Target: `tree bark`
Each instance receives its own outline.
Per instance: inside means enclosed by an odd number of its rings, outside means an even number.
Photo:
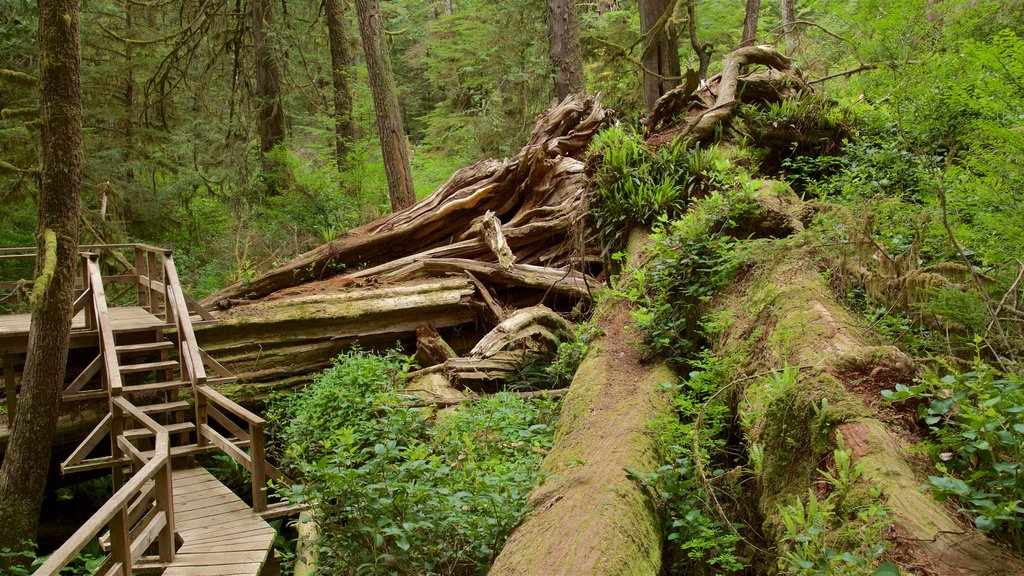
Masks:
[[[512,533],[490,571],[490,576],[567,574],[653,576],[660,574],[663,534],[654,494],[631,476],[631,471],[652,472],[659,464],[656,442],[649,423],[672,413],[671,399],[663,384],[676,378],[663,362],[643,363],[627,328],[632,323],[626,299],[607,300],[605,312],[593,320],[605,334],[592,343],[567,392],[556,428],[554,445],[543,461],[544,482],[532,491],[528,501],[532,509]],[[630,262],[637,262],[643,235],[635,232],[629,241]]]
[[[785,45],[785,53],[788,57],[793,54],[799,43],[798,31],[796,25],[795,4],[796,0],[781,0],[781,13],[783,25],[783,34]]]
[[[648,112],[652,111],[655,103],[661,96],[679,84],[680,70],[679,51],[677,35],[666,24],[658,35],[644,40],[641,61],[644,67],[643,86],[644,101]],[[667,0],[643,0],[639,1],[641,34],[647,34],[663,16],[671,16],[665,13],[676,3]]]
[[[39,13],[41,156],[42,167],[38,200],[37,244],[38,254],[31,306],[32,313],[27,355],[17,413],[14,417],[12,434],[0,471],[0,546],[18,549],[23,541],[35,537],[49,466],[52,439],[56,428],[67,361],[72,312],[72,288],[77,255],[79,199],[82,174],[82,117],[80,76],[81,62],[78,0],[39,0]]]
[[[410,206],[416,201],[410,166],[409,151],[399,109],[388,49],[385,39],[379,0],[356,0],[355,4],[362,39],[376,115],[377,124],[392,209],[397,211]]]
[[[256,78],[256,90],[258,130],[260,140],[261,164],[263,172],[268,174],[274,172],[275,166],[266,156],[272,149],[283,141],[285,136],[285,123],[280,84],[280,73],[277,58],[268,32],[273,31],[276,19],[274,9],[273,0],[252,0],[251,6],[252,26],[251,31],[253,43]],[[271,193],[276,193],[278,186],[272,184],[267,190]]]
[[[760,6],[760,0],[747,0],[743,28],[741,46],[752,46],[757,36],[757,29]]]
[[[691,47],[698,58],[698,77],[703,83],[707,78],[707,74],[713,50],[713,44],[701,44],[698,39],[697,30],[696,0],[687,0],[687,26]]]
[[[326,0],[325,7],[330,49],[334,95],[335,135],[336,160],[338,169],[343,171],[346,167],[346,161],[349,151],[349,147],[354,138],[354,124],[352,118],[352,94],[349,82],[351,71],[351,57],[348,46],[347,25],[342,0]]]
[[[551,59],[555,74],[555,96],[560,101],[572,94],[585,91],[585,79],[579,37],[579,20],[574,0],[548,0],[549,45]]]

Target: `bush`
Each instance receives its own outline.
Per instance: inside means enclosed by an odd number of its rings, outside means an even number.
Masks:
[[[439,415],[431,428],[432,409],[404,406],[399,394],[408,360],[394,353],[378,357],[358,350],[339,357],[338,362],[303,393],[275,401],[271,416],[280,425],[287,463],[302,481],[289,492],[291,501],[312,503],[322,536],[320,559],[324,573],[355,574],[477,574],[487,570],[519,518],[527,511],[526,499],[536,480],[542,456],[551,445],[555,403],[547,400],[528,401],[505,392]]]
[[[944,376],[930,375],[913,386],[897,385],[894,390],[883,391],[882,395],[889,401],[917,401],[919,416],[932,435],[926,446],[935,463],[939,475],[929,477],[930,488],[938,499],[955,498],[973,518],[977,527],[1010,543],[1018,551],[1024,550],[1024,378],[1016,374],[1004,374],[985,363],[978,357],[971,371],[960,373],[954,372]]]

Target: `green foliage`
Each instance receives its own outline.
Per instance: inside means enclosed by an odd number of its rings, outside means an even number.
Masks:
[[[871,498],[867,500],[853,498],[855,485],[862,474],[863,463],[852,463],[852,452],[845,449],[841,434],[837,436],[837,447],[833,454],[835,466],[833,471],[819,471],[830,487],[830,492],[823,500],[810,488],[806,498],[797,497],[793,503],[779,506],[779,515],[784,530],[783,545],[779,555],[779,568],[783,573],[804,576],[830,576],[867,574],[871,569],[873,576],[898,575],[899,571],[890,563],[879,564],[879,559],[885,551],[884,534],[890,523],[886,509],[876,502],[881,493],[880,487],[870,489]]]
[[[652,426],[666,463],[650,474],[632,473],[640,480],[658,492],[665,506],[666,568],[667,574],[691,574],[706,575],[741,572],[747,565],[736,553],[740,537],[723,520],[712,504],[709,490],[721,491],[720,500],[733,507],[743,501],[741,479],[734,452],[727,443],[732,414],[725,397],[714,397],[721,387],[728,384],[733,373],[733,367],[728,360],[722,360],[706,352],[692,361],[693,370],[686,379],[672,387],[676,416],[654,422]],[[714,486],[702,481],[695,471],[695,456],[699,456],[705,476],[720,479]],[[701,416],[701,428],[697,428],[697,417]],[[695,439],[699,454],[694,453]]]
[[[14,551],[8,548],[0,549],[0,574],[15,576],[26,576],[30,575],[47,560],[48,556],[37,556],[35,542],[25,541],[22,550]],[[100,554],[98,544],[94,544],[71,560],[67,566],[59,572],[59,576],[92,576],[105,559],[104,555]]]
[[[487,569],[526,507],[526,498],[535,483],[542,455],[551,446],[555,403],[548,400],[527,401],[506,392],[437,416],[431,428],[432,409],[405,407],[399,394],[409,359],[398,355],[374,356],[358,350],[344,355],[306,391],[274,401],[270,419],[281,426],[279,435],[285,450],[285,460],[303,481],[288,493],[290,500],[313,503],[323,536],[320,555],[321,569],[329,573],[358,574],[477,574]]]
[[[853,124],[853,115],[851,109],[816,94],[806,94],[794,99],[785,99],[765,105],[743,105],[739,113],[742,123],[740,130],[746,137],[748,145],[765,149],[766,155],[761,164],[762,170],[770,175],[781,168],[793,168],[793,159],[798,159],[804,169],[816,165],[816,169],[802,173],[804,179],[815,178],[827,172],[833,164],[829,159],[840,152],[843,141],[851,131]]]
[[[919,417],[932,434],[932,441],[926,445],[940,475],[929,477],[930,488],[938,499],[956,498],[965,511],[973,516],[977,527],[1007,541],[1018,550],[1024,550],[1024,412],[1024,378],[1016,374],[1003,374],[976,357],[972,371],[954,372],[941,377],[933,374],[913,385],[896,385],[895,389],[883,391],[882,396],[892,402],[917,402]]]
[[[596,194],[592,202],[592,208],[598,227],[605,239],[606,250],[614,250],[622,247],[629,229],[636,226],[650,226],[660,218],[676,218],[683,214],[692,200],[705,196],[710,190],[720,187],[732,177],[735,171],[727,156],[715,148],[689,150],[679,140],[670,145],[651,149],[645,145],[642,138],[631,129],[615,126],[602,131],[592,142],[590,154],[598,158],[599,163],[595,176]]]
[[[736,191],[714,192],[697,203],[698,207],[674,222],[660,222],[653,233],[654,245],[650,260],[641,271],[632,271],[626,295],[633,303],[633,318],[651,353],[662,355],[677,363],[683,363],[699,349],[703,339],[700,323],[706,304],[716,292],[734,278],[746,259],[741,240],[751,233],[746,227],[759,211],[750,182],[744,180]]]

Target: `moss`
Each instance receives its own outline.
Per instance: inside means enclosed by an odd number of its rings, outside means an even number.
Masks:
[[[56,270],[57,262],[57,240],[56,233],[51,229],[45,229],[43,233],[43,240],[44,244],[43,257],[41,268],[35,280],[30,298],[30,306],[32,310],[36,310],[42,303]]]

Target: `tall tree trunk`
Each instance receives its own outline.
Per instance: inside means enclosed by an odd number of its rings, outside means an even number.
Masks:
[[[783,24],[783,31],[785,46],[785,54],[788,56],[792,55],[799,43],[798,31],[796,25],[795,4],[796,0],[781,0],[781,12]]]
[[[677,35],[666,24],[660,33],[644,40],[642,61],[644,68],[643,93],[647,111],[651,112],[658,98],[679,84],[680,70],[679,52]],[[641,34],[647,34],[663,16],[668,17],[667,11],[677,3],[668,0],[639,0]]]
[[[707,74],[713,50],[713,44],[701,44],[698,39],[697,30],[696,7],[696,0],[687,0],[687,26],[691,47],[698,58],[698,76],[703,83],[707,78]]]
[[[38,0],[39,15],[41,155],[42,167],[38,200],[37,244],[38,254],[31,304],[31,325],[21,393],[11,435],[0,473],[0,547],[18,548],[23,540],[35,538],[47,476],[52,440],[56,427],[67,360],[72,312],[72,287],[77,255],[79,200],[82,172],[82,117],[80,71],[79,0]]]
[[[348,47],[347,26],[342,0],[326,0],[325,6],[331,57],[334,98],[336,162],[340,171],[345,169],[349,146],[354,138],[354,125],[352,119],[352,95],[349,81],[351,70],[351,58]]]
[[[385,39],[379,0],[356,0],[355,3],[375,108],[377,124],[392,208],[396,211],[416,203],[411,173],[408,147],[400,113],[388,49]]]
[[[760,6],[760,0],[746,0],[746,7],[743,28],[741,46],[753,46],[757,34],[757,29]]]
[[[284,112],[280,84],[280,73],[277,59],[268,32],[273,30],[276,19],[272,0],[252,0],[251,5],[252,27],[251,31],[253,42],[256,85],[257,110],[262,169],[264,173],[272,173],[275,167],[266,154],[283,141],[285,134]],[[271,185],[268,191],[272,193],[276,192],[276,186]]]
[[[585,80],[581,50],[579,40],[579,21],[574,0],[548,0],[548,14],[550,55],[555,74],[555,95],[560,102],[569,95],[585,91]]]

